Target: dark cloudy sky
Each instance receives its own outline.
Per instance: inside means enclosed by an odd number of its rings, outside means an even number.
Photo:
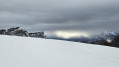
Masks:
[[[71,34],[77,35],[79,32],[81,36],[82,35],[84,34],[86,36],[91,33],[99,33],[105,31],[118,31],[119,25],[119,0],[0,0],[0,28],[7,28],[19,26],[29,31],[38,31],[42,29],[46,31],[46,34],[53,34],[62,35],[62,33],[66,33],[66,34],[71,32],[73,33],[68,35],[73,35]]]

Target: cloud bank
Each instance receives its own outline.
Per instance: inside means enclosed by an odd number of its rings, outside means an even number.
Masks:
[[[46,31],[55,31],[59,30],[68,31],[81,31],[97,33],[104,31],[118,31],[119,23],[119,0],[82,0],[0,0],[0,28],[7,28],[12,27],[19,26],[26,29],[30,31],[38,31],[42,29]]]

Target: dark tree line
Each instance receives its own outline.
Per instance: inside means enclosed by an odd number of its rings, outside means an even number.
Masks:
[[[1,29],[0,32],[0,34],[5,34],[6,30],[5,29]]]
[[[45,36],[43,31],[41,32],[32,33],[28,33],[26,30],[22,29],[18,28],[20,27],[16,27],[14,28],[10,28],[6,30],[5,29],[1,29],[0,32],[1,35],[9,35],[20,36],[33,37],[41,38],[45,38],[47,36]]]
[[[119,49],[119,35],[115,36],[111,41],[112,42],[108,42],[108,41],[104,39],[102,40],[97,40],[89,43],[94,44],[103,45],[107,46],[118,47]]]
[[[115,47],[119,47],[119,35],[117,35],[112,41],[110,44],[111,45],[113,45]]]

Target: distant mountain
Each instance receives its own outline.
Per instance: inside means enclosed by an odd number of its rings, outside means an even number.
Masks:
[[[90,38],[86,37],[80,37],[68,38],[68,39],[55,36],[49,36],[46,38],[51,39],[56,39],[61,40],[72,41],[76,42],[89,43],[96,40],[100,40],[104,39],[109,41],[113,39],[115,36],[119,34],[119,33],[115,32],[105,32],[99,35],[92,35]]]
[[[104,32],[103,37],[106,39],[111,39],[112,40],[115,36],[119,34],[119,33],[115,32]]]

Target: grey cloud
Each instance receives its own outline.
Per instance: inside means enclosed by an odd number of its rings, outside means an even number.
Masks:
[[[118,5],[119,1],[117,0],[85,0],[87,1],[79,0],[0,0],[0,25],[1,29],[3,27],[7,28],[13,26],[20,26],[29,30],[38,30],[42,28],[43,29],[48,31],[59,30],[74,30],[81,31],[79,30],[90,31],[95,31],[99,30],[100,32],[106,30],[118,30],[119,21],[118,16],[119,18],[119,9]]]

